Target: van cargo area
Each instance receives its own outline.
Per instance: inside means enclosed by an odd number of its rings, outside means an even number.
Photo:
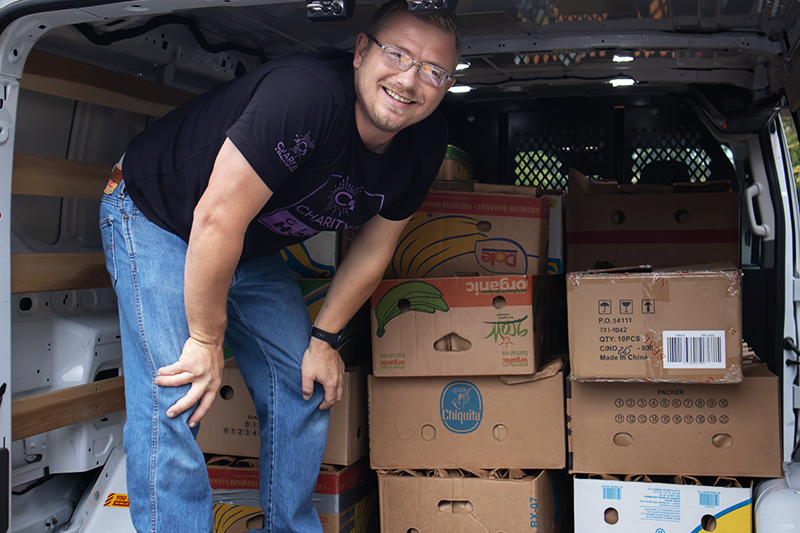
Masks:
[[[312,501],[324,532],[474,533],[631,531],[665,533],[708,531],[767,533],[800,530],[800,207],[800,1],[782,0],[407,0],[409,11],[452,10],[461,24],[462,54],[451,86],[438,109],[449,127],[449,145],[427,199],[409,221],[377,291],[347,326],[341,353],[347,365],[345,399],[332,408],[327,449]],[[384,0],[5,0],[0,9],[0,533],[133,533],[126,480],[124,371],[117,299],[107,268],[97,213],[111,171],[135,136],[178,107],[285,54],[350,54]],[[260,531],[265,518],[258,499],[259,418],[230,352],[222,385],[197,441],[210,471],[213,507],[214,533]],[[300,283],[310,315],[315,318],[358,226],[323,233],[280,252]]]

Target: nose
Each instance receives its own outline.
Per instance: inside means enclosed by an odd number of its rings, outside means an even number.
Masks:
[[[410,68],[404,71],[398,72],[398,78],[397,78],[404,87],[414,87],[418,80],[418,73],[419,65],[413,64]]]

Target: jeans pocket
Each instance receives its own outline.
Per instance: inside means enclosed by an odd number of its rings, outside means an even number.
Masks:
[[[111,216],[101,220],[99,224],[103,246],[106,263],[106,267],[111,277],[112,285],[116,286],[117,276],[114,247],[113,230],[113,225]]]

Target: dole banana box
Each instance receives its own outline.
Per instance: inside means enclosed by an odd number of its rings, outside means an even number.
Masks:
[[[575,531],[590,533],[617,532],[622,527],[627,531],[690,533],[712,531],[716,533],[750,533],[752,529],[752,488],[743,486],[735,479],[711,480],[712,485],[701,485],[697,479],[678,477],[677,481],[691,484],[656,482],[626,481],[611,479],[587,479],[576,477],[574,481],[574,517]]]
[[[504,276],[495,277],[433,278],[421,280],[383,280],[370,299],[373,346],[373,374],[384,377],[531,374],[535,372],[541,360],[542,335],[545,328],[545,307],[548,276]]]
[[[532,275],[546,272],[548,260],[547,250],[549,231],[549,216],[550,204],[548,199],[527,196],[473,192],[431,191],[418,211],[411,218],[399,240],[386,277],[397,278],[419,278],[453,276],[474,273],[481,275]]]

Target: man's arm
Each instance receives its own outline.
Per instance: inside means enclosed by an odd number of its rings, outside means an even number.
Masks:
[[[329,332],[339,332],[374,291],[381,279],[394,253],[398,239],[408,220],[394,221],[376,215],[359,230],[345,257],[337,270],[315,323],[316,327]],[[312,337],[302,363],[302,391],[305,399],[309,399],[313,391],[314,380],[324,385],[325,397],[319,408],[324,409],[331,407],[342,398],[342,379],[344,366],[337,352],[326,342]]]
[[[222,349],[227,321],[227,296],[232,277],[241,255],[245,232],[249,224],[273,194],[230,140],[226,139],[217,156],[208,186],[195,208],[185,265],[184,298],[190,338],[185,343],[178,362],[159,369],[155,383],[160,386],[176,386],[191,384],[191,388],[185,396],[168,409],[167,416],[174,417],[200,402],[189,421],[190,427],[194,427],[209,410],[220,386],[224,360]]]

